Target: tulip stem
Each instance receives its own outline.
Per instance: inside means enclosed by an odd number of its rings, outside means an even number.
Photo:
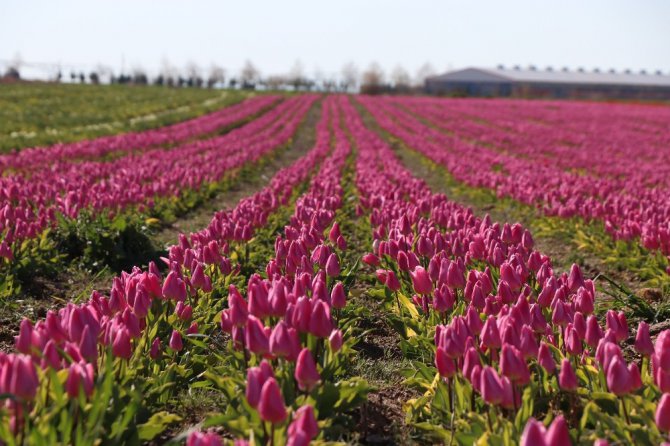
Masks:
[[[398,308],[399,317],[400,315],[402,318],[402,311],[398,294],[398,291],[396,291],[394,292]]]
[[[626,421],[626,422],[629,426],[631,424],[627,408],[626,407],[626,401],[624,396],[622,396],[621,400],[623,411]]]
[[[492,434],[493,432],[493,426],[491,414],[491,409],[488,409],[487,412],[487,417],[489,429]]]

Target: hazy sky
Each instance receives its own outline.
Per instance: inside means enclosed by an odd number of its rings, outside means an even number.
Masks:
[[[534,64],[538,66],[663,70],[670,73],[670,1],[566,0],[445,1],[343,0],[326,2],[302,0],[269,1],[143,0],[0,0],[0,61],[12,60],[18,53],[25,62],[60,62],[89,68],[101,62],[119,71],[124,60],[127,70],[139,66],[151,71],[159,70],[164,59],[181,68],[192,60],[205,70],[213,62],[226,67],[229,73],[237,73],[246,59],[252,60],[263,74],[287,72],[299,59],[307,72],[339,73],[341,66],[351,60],[361,69],[376,60],[387,71],[400,64],[413,73],[425,62],[429,62],[439,71],[473,65],[485,66]]]

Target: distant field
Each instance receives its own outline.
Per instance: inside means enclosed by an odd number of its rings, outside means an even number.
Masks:
[[[0,84],[0,152],[61,142],[70,142],[105,135],[157,127],[200,115],[240,101],[246,93],[219,90],[197,89],[175,89],[160,87],[146,87],[49,84]]]

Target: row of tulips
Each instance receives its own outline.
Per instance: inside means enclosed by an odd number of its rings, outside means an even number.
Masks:
[[[159,128],[142,131],[124,133],[119,135],[105,136],[93,139],[44,147],[27,148],[17,152],[0,155],[0,173],[9,171],[36,174],[39,170],[54,164],[76,162],[88,159],[96,159],[118,153],[122,155],[137,151],[144,151],[154,147],[173,145],[214,133],[244,120],[277,103],[281,99],[276,96],[259,96],[202,116]]]
[[[286,100],[271,111],[243,126],[222,136],[187,143],[169,150],[157,149],[107,162],[93,161],[55,165],[35,176],[12,175],[0,178],[0,188],[3,205],[0,211],[0,234],[4,234],[0,246],[0,252],[6,263],[10,263],[14,253],[23,240],[37,237],[47,228],[56,224],[59,214],[73,220],[83,211],[111,216],[130,206],[138,206],[139,211],[152,207],[159,197],[179,196],[184,190],[194,190],[205,184],[221,181],[224,176],[247,164],[252,164],[265,155],[287,143],[316,97],[305,95]]]
[[[313,179],[309,190],[297,200],[294,213],[282,236],[275,241],[275,257],[268,262],[265,270],[266,280],[257,274],[252,275],[247,285],[247,301],[233,287],[229,294],[229,308],[222,313],[222,328],[233,340],[235,349],[244,349],[250,363],[257,364],[247,369],[246,402],[257,411],[261,421],[272,426],[255,437],[272,444],[285,442],[289,445],[307,445],[319,435],[319,418],[323,425],[332,410],[326,396],[337,378],[335,371],[342,358],[344,344],[343,331],[337,326],[344,321],[337,316],[347,303],[345,286],[338,278],[343,275],[340,260],[348,246],[334,218],[343,201],[342,174],[351,151],[347,136],[339,124],[340,99],[326,98],[326,107],[332,107],[333,152]],[[222,445],[221,438],[211,433],[193,432],[186,444]],[[286,429],[287,405],[295,415]],[[244,438],[234,444],[248,444]],[[340,410],[346,409],[337,401]]]
[[[226,255],[228,238],[237,232],[216,233],[217,221],[236,216],[249,218],[242,230],[247,241],[272,212],[283,203],[329,151],[328,109],[324,107],[324,117],[317,130],[317,142],[314,149],[290,166],[278,172],[266,188],[239,203],[235,209],[215,215],[209,231],[180,237],[179,244],[171,247],[165,261],[169,269],[165,278],[154,263],[145,271],[136,268],[115,278],[108,297],[94,292],[88,302],[80,305],[70,304],[58,311],[49,311],[45,319],[34,324],[27,320],[22,321],[14,353],[0,355],[0,393],[5,395],[0,436],[5,443],[52,441],[87,443],[99,437],[119,440],[127,438],[122,430],[110,430],[109,417],[119,410],[128,411],[128,418],[115,414],[126,422],[118,429],[127,428],[135,414],[130,409],[138,396],[129,389],[135,385],[144,390],[138,397],[147,400],[155,389],[175,379],[175,374],[189,357],[182,352],[190,347],[192,355],[199,345],[194,341],[184,343],[204,328],[214,330],[217,324],[216,308],[226,305],[218,288],[231,282],[239,270]],[[159,376],[153,384],[143,383],[148,374]],[[111,389],[116,393],[113,403],[109,403]],[[205,233],[211,238],[204,241]]]
[[[503,225],[475,217],[470,210],[448,201],[445,196],[432,193],[424,182],[411,176],[380,137],[366,128],[352,107],[348,109],[348,123],[360,152],[358,182],[363,204],[370,212],[374,251],[364,257],[364,261],[377,269],[376,275],[391,305],[397,305],[396,313],[404,325],[408,348],[414,348],[418,356],[427,349],[434,350],[434,369],[416,365],[425,374],[424,397],[409,403],[421,421],[430,420],[432,430],[446,442],[472,443],[484,438],[496,445],[517,441],[524,445],[563,445],[576,443],[659,444],[668,432],[670,397],[660,395],[668,390],[666,356],[670,357],[670,332],[663,332],[653,345],[646,322],[641,322],[635,334],[634,355],[624,349],[632,337],[624,313],[608,311],[604,325],[594,313],[596,293],[594,282],[584,278],[577,264],[566,274],[554,274],[549,258],[535,250],[531,234],[520,225]],[[537,418],[545,417],[546,428]]]
[[[578,216],[585,219],[602,221],[606,230],[616,239],[629,240],[639,239],[643,247],[670,255],[670,208],[667,160],[661,147],[667,145],[668,135],[656,120],[648,124],[651,128],[644,131],[632,124],[618,125],[626,111],[632,115],[643,110],[647,118],[657,112],[657,108],[595,104],[582,105],[545,103],[492,101],[484,106],[479,102],[470,104],[466,101],[440,100],[382,99],[363,97],[360,101],[375,117],[383,128],[435,162],[446,167],[454,178],[472,186],[493,189],[498,194],[539,208],[547,215],[566,217]],[[511,125],[517,111],[542,122],[524,121],[517,125]],[[558,108],[563,119],[554,122],[552,113],[544,111]],[[472,121],[486,119],[487,124]],[[602,135],[612,135],[614,139],[606,139]],[[596,161],[607,158],[607,164]],[[607,123],[611,115],[613,123]]]

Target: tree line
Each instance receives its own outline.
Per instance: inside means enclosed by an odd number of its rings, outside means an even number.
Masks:
[[[378,63],[372,63],[362,71],[353,63],[346,63],[337,74],[325,74],[318,69],[309,76],[300,61],[296,61],[292,68],[286,73],[264,75],[249,59],[238,73],[231,74],[224,68],[214,63],[207,69],[203,69],[193,62],[188,63],[183,69],[179,69],[164,61],[159,73],[152,76],[140,67],[130,69],[127,73],[115,74],[111,68],[101,65],[89,72],[72,70],[65,74],[60,68],[49,80],[59,82],[98,84],[151,85],[180,88],[228,88],[254,90],[323,91],[358,92],[369,94],[394,93],[411,93],[423,90],[424,82],[427,77],[435,74],[431,65],[427,62],[413,75],[400,64],[387,73]],[[5,81],[21,81],[21,67],[19,63],[8,66],[1,79]]]

